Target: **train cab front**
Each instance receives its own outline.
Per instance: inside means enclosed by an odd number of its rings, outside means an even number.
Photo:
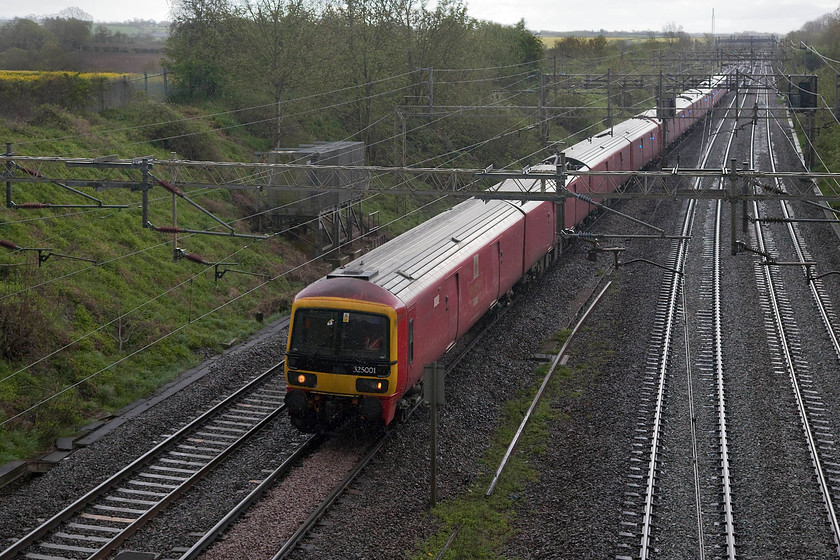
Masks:
[[[396,312],[388,306],[357,301],[324,298],[298,300],[293,306],[286,357],[285,372],[287,391],[285,399],[292,423],[299,430],[310,433],[327,431],[352,415],[359,419],[370,429],[381,429],[394,417],[397,398],[397,361]]]

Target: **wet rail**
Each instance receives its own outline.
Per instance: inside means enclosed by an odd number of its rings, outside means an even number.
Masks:
[[[38,559],[83,558],[96,559],[108,557],[119,545],[167,507],[216,466],[230,457],[235,451],[276,417],[284,408],[281,363],[269,369],[156,446],[2,552],[0,558],[4,560],[18,557]]]

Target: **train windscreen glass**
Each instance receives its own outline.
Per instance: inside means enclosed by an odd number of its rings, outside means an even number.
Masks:
[[[324,358],[333,358],[341,360],[384,361],[389,360],[388,343],[388,320],[386,316],[362,312],[317,308],[299,308],[295,314],[292,336],[289,352],[296,355],[313,355]]]

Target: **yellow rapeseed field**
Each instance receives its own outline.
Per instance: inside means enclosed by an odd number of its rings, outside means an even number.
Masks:
[[[119,79],[129,76],[126,74],[103,72],[96,73],[72,72],[18,71],[14,71],[0,70],[0,80],[12,82],[34,82],[39,80],[60,77],[74,77],[82,79]]]

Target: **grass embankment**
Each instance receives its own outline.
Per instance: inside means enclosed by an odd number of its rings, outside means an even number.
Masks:
[[[278,239],[260,241],[182,234],[177,245],[209,262],[235,262],[230,268],[268,275],[276,279],[260,287],[266,279],[230,272],[216,282],[213,268],[184,259],[174,262],[171,236],[141,228],[140,194],[123,188],[100,191],[81,189],[109,205],[128,204],[126,209],[65,208],[0,210],[0,387],[0,463],[49,449],[56,436],[65,435],[91,419],[107,415],[155,389],[230,340],[243,337],[260,327],[254,316],[259,312],[268,318],[287,309],[291,297],[304,282],[321,274],[318,267],[287,272],[306,261],[306,257]],[[26,119],[0,120],[0,142],[11,142],[17,155],[92,157],[114,154],[124,159],[150,154],[166,160],[174,150],[185,158],[251,161],[255,140],[236,128],[231,138],[211,131],[226,124],[218,119],[183,120],[185,116],[198,116],[194,110],[181,110],[143,100],[130,106],[98,115],[79,116],[53,105],[42,106]],[[17,183],[12,186],[13,203],[92,204],[88,200],[53,183]],[[244,215],[230,191],[217,189],[188,194],[227,222]],[[157,187],[150,192],[150,221],[157,225],[171,225],[172,195]],[[178,204],[178,223],[183,228],[213,230],[219,225],[184,202]],[[56,253],[39,265],[37,247]],[[110,172],[109,177],[139,179],[136,170],[133,175]],[[237,231],[249,231],[246,222],[235,223]],[[148,138],[180,137],[148,144]],[[96,264],[59,255],[95,260]]]
[[[310,258],[279,237],[259,241],[206,235],[180,235],[178,247],[208,262],[237,263],[226,268],[267,275],[273,280],[231,272],[216,281],[213,268],[182,258],[174,262],[172,236],[141,228],[140,193],[126,189],[82,190],[109,205],[129,205],[123,209],[60,208],[23,210],[20,205],[31,203],[74,205],[92,202],[53,183],[13,183],[11,196],[18,209],[0,207],[0,463],[49,450],[57,436],[68,435],[92,419],[103,417],[156,389],[233,339],[239,339],[261,327],[255,319],[258,312],[268,319],[287,310],[296,291],[328,270],[322,262],[305,265]],[[169,160],[173,151],[182,159],[253,162],[253,152],[270,150],[270,142],[254,135],[221,108],[166,105],[141,99],[125,107],[96,114],[68,110],[52,104],[28,105],[24,116],[0,117],[0,143],[10,142],[15,155],[79,157],[114,155],[122,159],[148,155]],[[365,213],[378,211],[381,225],[394,221],[387,235],[399,234],[454,201],[446,200],[399,220],[429,199],[374,195],[363,204]],[[187,192],[189,197],[228,223],[252,214],[258,206],[248,192],[220,189]],[[149,221],[156,226],[171,225],[172,194],[158,187],[151,189]],[[219,230],[219,223],[182,201],[177,204],[178,226],[195,230]],[[139,181],[139,172],[107,171],[107,178]],[[53,177],[78,176],[66,168],[54,167],[47,173]],[[56,253],[39,266],[36,248]],[[233,222],[238,233],[249,233],[248,221]],[[97,264],[61,257],[57,254],[93,260]],[[70,88],[86,89],[71,80]],[[89,177],[102,179],[101,170]]]
[[[544,453],[549,441],[551,425],[563,421],[563,413],[550,405],[556,398],[579,398],[583,393],[569,383],[579,372],[567,366],[558,366],[532,416],[491,497],[485,496],[496,470],[549,368],[547,364],[534,371],[531,387],[522,389],[516,397],[505,404],[493,441],[481,460],[483,472],[468,491],[461,496],[438,504],[431,512],[439,527],[437,533],[418,546],[418,552],[412,558],[419,560],[437,556],[457,527],[458,533],[444,557],[477,560],[493,560],[503,557],[504,546],[515,536],[516,501],[530,481],[535,480],[539,474],[533,467],[534,459]],[[557,352],[571,332],[566,330],[556,333],[546,344],[545,351]]]

